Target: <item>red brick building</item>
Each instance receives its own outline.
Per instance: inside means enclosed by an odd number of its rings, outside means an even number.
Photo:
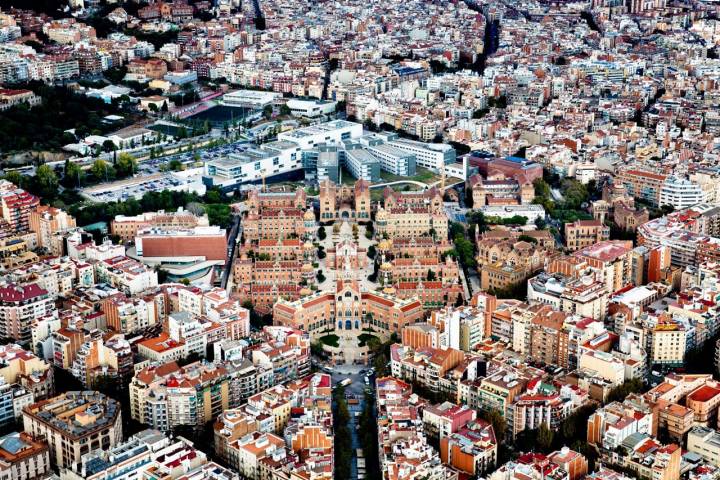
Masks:
[[[175,258],[180,257],[201,257],[209,261],[227,261],[227,243],[225,230],[215,227],[197,227],[193,229],[173,230],[151,229],[139,231],[136,237],[136,247],[138,255],[146,258],[153,257]]]

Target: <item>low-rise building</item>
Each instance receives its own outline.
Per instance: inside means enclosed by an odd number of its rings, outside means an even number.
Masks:
[[[144,291],[158,286],[158,276],[155,270],[137,261],[127,257],[122,256],[119,256],[96,262],[95,264],[96,276],[97,281],[107,283],[117,288],[127,295],[134,295]]]
[[[400,332],[405,325],[414,323],[423,317],[423,307],[419,300],[413,298],[404,300],[390,294],[379,292],[366,292],[361,290],[359,282],[338,280],[334,291],[321,291],[294,301],[278,300],[273,307],[273,315],[277,324],[309,332],[312,338],[329,329],[335,330],[340,334],[351,332],[360,332],[364,328],[373,328],[385,333]]]
[[[222,412],[214,426],[216,453],[245,478],[255,480],[270,478],[290,478],[296,475],[300,478],[311,478],[321,480],[333,479],[333,439],[332,435],[331,378],[326,374],[314,374],[270,389],[250,397],[246,405]]]

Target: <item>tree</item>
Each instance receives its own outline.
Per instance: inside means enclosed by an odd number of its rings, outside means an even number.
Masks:
[[[215,189],[211,189],[206,192],[205,199],[207,203],[222,203],[222,198],[221,193],[217,190]]]
[[[436,273],[430,269],[429,268],[426,277],[426,281],[435,281],[436,279]]]
[[[316,275],[317,280],[319,283],[323,283],[326,279],[326,278],[323,273],[322,270],[318,270],[317,274]]]
[[[185,206],[185,210],[186,210],[194,215],[201,216],[205,214],[205,210],[200,202],[191,202],[186,205]]]
[[[208,220],[211,225],[216,225],[226,229],[230,227],[232,219],[229,205],[220,203],[209,203],[204,205],[205,212],[208,216]]]
[[[633,393],[637,393],[642,391],[644,386],[642,380],[636,378],[626,381],[622,384],[612,389],[609,394],[607,399],[608,403],[615,401],[623,401],[629,394]]]
[[[321,241],[326,239],[327,235],[324,226],[320,226],[318,229],[318,237]]]
[[[365,231],[365,235],[367,239],[372,239],[372,238],[374,234],[374,227],[372,223],[370,223],[366,226]]]
[[[54,198],[57,196],[59,183],[57,175],[51,167],[46,164],[42,165],[36,170],[35,181],[37,187],[37,191],[40,196],[44,198]]]
[[[102,145],[102,149],[105,153],[109,153],[115,151],[117,148],[114,142],[113,141],[108,139],[104,141]]]
[[[505,438],[507,428],[507,424],[505,419],[502,414],[497,410],[493,409],[491,410],[482,410],[480,413],[480,417],[484,420],[490,423],[493,427],[494,432],[495,436],[499,443],[503,442]]]
[[[483,109],[478,109],[473,111],[473,119],[480,119],[484,117],[488,112],[489,114],[489,109],[487,108],[481,108]]]
[[[590,198],[587,187],[579,181],[574,179],[564,179],[561,184],[561,189],[564,199],[564,208],[574,210],[579,209],[582,205],[584,203],[588,202]]]
[[[137,167],[137,160],[131,155],[127,153],[122,153],[118,156],[116,168],[119,177],[124,177],[131,176],[135,171]]]
[[[291,114],[291,110],[288,106],[287,104],[283,104],[280,108],[280,114],[286,116],[292,115]]]
[[[65,168],[63,178],[63,183],[66,187],[70,187],[75,186],[76,188],[80,188],[85,177],[85,173],[81,167],[77,163],[71,162],[68,160],[65,165]]]
[[[334,451],[335,461],[335,478],[350,478],[352,454],[352,440],[348,425],[350,421],[350,415],[345,396],[345,390],[342,385],[338,385],[333,393],[333,403],[335,407],[333,414],[334,433],[335,435],[334,441],[335,445]]]
[[[551,451],[553,445],[554,433],[545,423],[541,423],[539,430],[538,428],[537,443],[539,448],[542,452],[547,453]]]
[[[377,253],[376,248],[374,245],[370,245],[367,250],[367,255],[370,259],[374,259]]]
[[[273,109],[271,105],[266,105],[263,109],[263,117],[264,115],[265,119],[270,120],[272,116],[273,112]]]
[[[23,185],[24,181],[23,177],[21,173],[17,171],[11,171],[6,174],[5,174],[3,178],[9,182],[14,184],[15,186],[20,187]]]
[[[455,251],[457,252],[457,256],[462,266],[466,268],[474,267],[476,263],[474,256],[474,248],[472,243],[462,235],[455,236]]]
[[[168,164],[168,168],[173,171],[180,171],[184,170],[184,166],[180,160],[176,159],[172,159]]]
[[[100,181],[104,180],[109,181],[115,177],[115,170],[105,161],[101,159],[97,159],[92,165],[90,170],[93,176]]]

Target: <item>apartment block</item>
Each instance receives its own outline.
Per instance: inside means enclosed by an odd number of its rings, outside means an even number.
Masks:
[[[23,412],[24,431],[35,437],[44,437],[49,444],[51,463],[58,468],[66,468],[80,461],[82,456],[96,449],[109,449],[122,442],[122,427],[120,406],[117,401],[97,392],[92,391],[76,392],[71,391],[39,402],[26,407]]]
[[[30,340],[31,334],[31,326],[33,319],[39,318],[51,313],[55,309],[53,296],[46,290],[35,283],[30,283],[25,285],[9,284],[0,287],[0,336],[26,342]]]
[[[31,480],[52,474],[48,444],[44,441],[34,438],[26,432],[12,432],[0,438],[0,480]]]
[[[664,175],[636,169],[621,170],[616,180],[619,184],[623,185],[630,196],[643,199],[651,205],[656,206],[660,206],[660,196],[663,185],[667,177]]]
[[[610,230],[607,226],[596,220],[578,220],[572,223],[566,223],[564,232],[566,247],[573,252],[593,245],[605,241],[609,240]]]
[[[216,453],[245,478],[256,480],[267,478],[290,478],[293,474],[305,478],[316,478],[320,480],[330,480],[333,475],[333,452],[331,390],[330,376],[326,374],[314,374],[270,389],[252,396],[244,406],[223,412],[214,425]]]
[[[37,235],[37,239],[38,247],[46,249],[50,254],[59,256],[63,254],[62,249],[54,248],[53,236],[57,233],[63,232],[76,227],[76,222],[74,217],[59,209],[47,206],[39,206],[29,214],[29,229]]]

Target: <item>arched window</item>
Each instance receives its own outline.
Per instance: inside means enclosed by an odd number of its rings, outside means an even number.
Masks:
[[[341,330],[342,330],[342,321],[338,321],[338,329]]]

